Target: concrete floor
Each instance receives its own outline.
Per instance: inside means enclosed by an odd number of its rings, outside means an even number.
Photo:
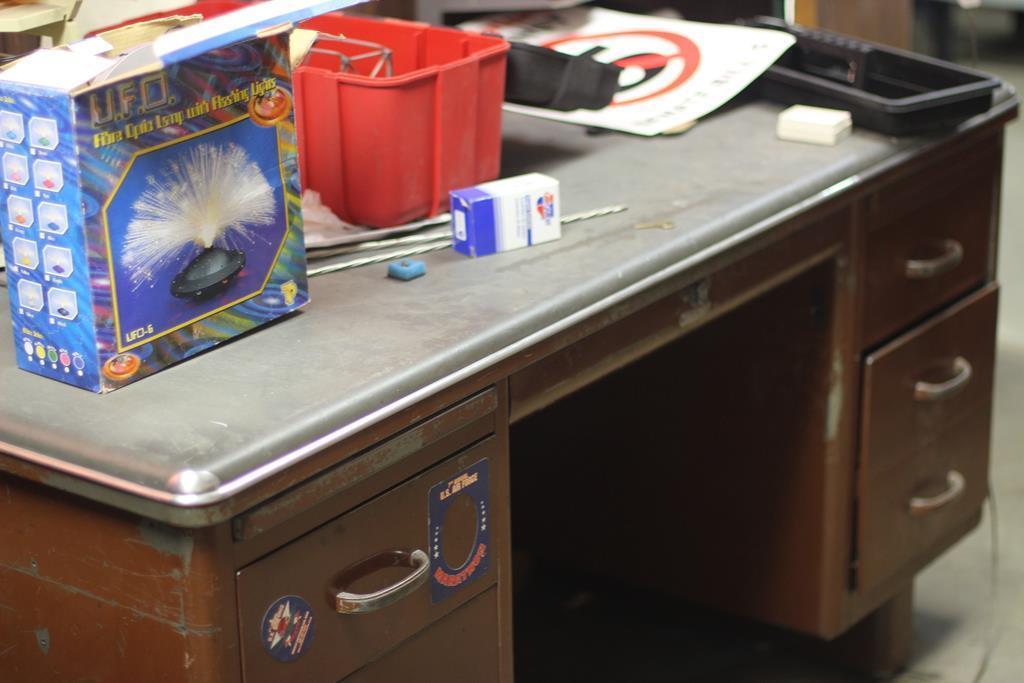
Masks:
[[[894,680],[900,683],[1024,683],[1024,460],[1020,457],[1024,442],[1024,253],[1024,124],[1014,123],[1007,131],[999,268],[1002,285],[992,460],[993,503],[979,528],[920,575],[915,585],[915,651],[909,669]],[[662,602],[653,595],[648,602],[631,593],[626,600],[616,588],[595,584],[581,586],[577,577],[546,576],[546,591],[516,602],[517,678],[535,683],[589,681],[632,683],[732,682],[737,683],[865,683],[869,680],[804,654],[806,649],[781,632]],[[1024,94],[1024,43],[1014,37],[1012,15],[995,12],[978,12],[980,69],[999,75]],[[994,566],[992,508],[998,509],[998,559]],[[966,30],[959,31],[960,53],[969,54]],[[968,26],[960,16],[961,30]]]

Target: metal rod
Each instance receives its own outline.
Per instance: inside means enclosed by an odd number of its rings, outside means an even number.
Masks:
[[[393,74],[391,49],[376,43],[322,33],[318,33],[313,45],[308,51],[309,54],[321,54],[338,57],[341,72],[353,71],[352,62],[359,60],[375,57],[379,60],[368,75],[376,78],[383,66],[386,77],[391,77]],[[334,42],[349,46],[364,47],[371,51],[351,56],[332,50],[316,47],[316,43],[321,41]]]
[[[434,233],[412,235],[349,246],[338,247],[338,251],[333,251],[328,255],[336,255],[374,250],[384,247],[407,245],[412,244],[416,246],[384,252],[348,261],[310,268],[306,271],[310,277],[354,268],[427,253],[448,248],[452,243],[450,232]],[[562,225],[588,220],[624,212],[629,207],[619,204],[566,215],[561,220]],[[350,251],[340,251],[342,248]]]
[[[593,219],[624,212],[629,208],[623,204],[612,205],[595,209],[589,211],[573,213],[562,217],[561,222],[562,225]]]
[[[317,259],[362,252],[385,248],[436,241],[450,236],[450,232],[447,228],[442,232],[432,231],[397,237],[371,241],[355,244],[349,244],[310,250],[310,257]],[[626,205],[614,205],[589,211],[565,215],[560,222],[564,225],[623,212],[627,210]],[[442,225],[448,225],[451,221],[445,221]]]
[[[450,230],[446,227],[443,232],[427,232],[386,239],[322,248],[310,252],[310,258],[322,258],[371,251],[385,248],[436,241],[450,238]]]
[[[308,269],[307,273],[309,277],[336,272],[397,259],[405,258],[451,247],[451,239],[447,238],[444,242],[386,252],[348,261]]]

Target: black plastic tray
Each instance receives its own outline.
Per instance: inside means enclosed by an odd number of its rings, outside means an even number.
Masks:
[[[762,97],[785,104],[806,104],[850,111],[855,125],[892,135],[909,135],[951,127],[972,116],[985,112],[992,106],[992,93],[1002,82],[987,74],[924,56],[863,41],[827,31],[805,28],[768,17],[740,20],[745,25],[786,31],[797,38],[796,44],[757,81],[757,87]]]

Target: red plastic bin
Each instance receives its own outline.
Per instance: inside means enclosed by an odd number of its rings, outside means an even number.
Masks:
[[[394,225],[435,213],[448,202],[448,191],[498,177],[501,146],[501,117],[508,43],[502,39],[401,20],[363,18],[330,13],[303,23],[304,28],[380,44],[392,49],[393,73],[392,77],[367,77],[374,60],[354,61],[358,73],[339,73],[337,57],[314,52],[295,73],[296,105],[300,167],[303,184],[319,192],[325,204],[346,221],[378,227]],[[338,42],[320,41],[318,48],[340,52]],[[345,49],[351,56],[361,49]]]
[[[356,72],[340,73],[338,59],[329,54],[313,53],[294,72],[295,106],[302,187],[319,191],[323,202],[345,221],[375,227],[388,227],[436,213],[448,204],[448,191],[498,177],[501,146],[501,118],[508,44],[504,39],[396,19],[375,19],[336,14],[323,15],[302,23],[303,28],[375,43],[392,49],[392,77],[368,76],[376,60],[353,61]],[[133,21],[194,12],[209,17],[242,7],[246,3],[210,1],[142,17]],[[353,55],[366,50],[324,40],[316,48]]]

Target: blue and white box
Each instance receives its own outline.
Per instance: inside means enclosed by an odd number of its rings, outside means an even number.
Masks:
[[[189,19],[122,27],[68,47],[39,49],[0,68],[0,225],[9,286],[0,296],[9,298],[17,361],[21,369],[96,392],[110,392],[300,308],[308,302],[289,34],[294,23],[358,0],[269,0],[187,26]]]
[[[561,237],[559,187],[558,180],[538,172],[480,184],[473,187],[450,191],[454,250],[469,256],[477,257],[555,240]]]

